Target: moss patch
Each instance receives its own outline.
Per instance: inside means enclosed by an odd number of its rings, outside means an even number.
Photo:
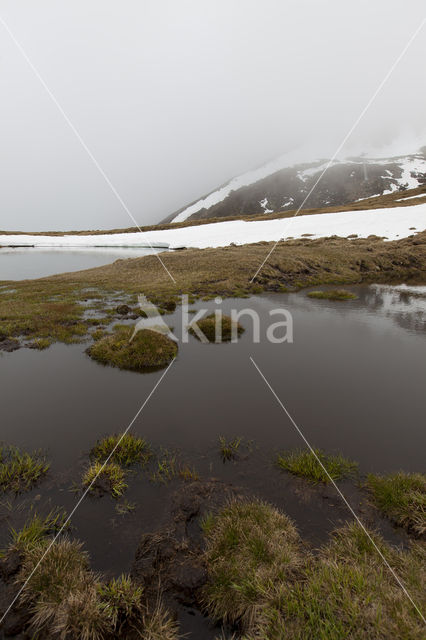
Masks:
[[[372,474],[367,475],[367,486],[375,504],[382,512],[397,524],[404,527],[418,535],[424,535],[426,531],[426,475],[419,473],[409,473],[400,472],[383,476]]]
[[[216,342],[218,343],[230,341],[235,336],[237,336],[244,332],[242,325],[237,322],[233,322],[230,317],[222,314],[218,323],[218,331],[216,325],[216,318],[214,313],[196,322],[197,325],[204,335],[208,342]],[[200,337],[194,328],[190,326],[189,332],[198,339],[200,339]]]
[[[349,291],[344,289],[334,289],[336,290],[314,291],[308,292],[308,297],[312,298],[342,301],[347,300],[352,300],[357,298],[357,296]]]
[[[114,333],[95,342],[87,351],[91,358],[103,364],[108,364],[123,369],[142,372],[147,369],[165,367],[177,356],[177,344],[168,337],[147,329],[137,332],[132,339],[133,327],[117,327]]]
[[[277,463],[280,468],[293,474],[304,477],[313,482],[320,482],[329,483],[330,479],[339,480],[356,472],[358,465],[356,462],[349,460],[341,455],[329,455],[318,449],[314,449],[315,454],[308,450],[300,450],[289,452],[284,452],[279,455],[277,459]],[[318,459],[328,472],[329,475],[325,472]]]

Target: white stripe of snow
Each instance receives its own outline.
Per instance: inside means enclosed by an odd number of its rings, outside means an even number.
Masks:
[[[29,235],[7,236],[0,236],[0,245],[21,244],[30,244],[47,247],[85,247],[101,245],[105,247],[130,246],[150,242],[154,245],[158,242],[170,243],[170,248],[183,247],[192,247],[201,248],[226,246],[232,243],[241,245],[261,241],[279,241],[285,232],[286,237],[300,238],[304,234],[310,233],[315,238],[336,235],[343,237],[354,234],[364,238],[372,234],[385,237],[390,240],[406,237],[412,234],[410,227],[415,227],[418,232],[426,229],[426,203],[415,206],[309,215],[304,215],[293,218],[287,218],[249,222],[245,221],[232,221],[156,231],[90,236],[33,236]]]

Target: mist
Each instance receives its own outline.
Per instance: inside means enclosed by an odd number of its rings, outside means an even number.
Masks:
[[[209,3],[198,0],[90,0],[56,1],[0,0],[0,230],[60,230],[129,227],[135,225],[84,149],[1,21],[6,23],[139,225],[155,223],[231,178],[289,152],[307,160],[332,156],[426,15],[423,1],[370,0],[353,3],[331,0],[217,0]],[[339,155],[343,157],[355,153],[411,153],[426,144],[426,91],[423,68],[426,57],[426,29],[424,25]]]

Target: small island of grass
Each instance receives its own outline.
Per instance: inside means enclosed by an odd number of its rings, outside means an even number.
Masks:
[[[139,330],[133,337],[133,327],[119,326],[115,328],[114,333],[98,340],[87,350],[88,355],[95,360],[103,364],[108,364],[123,369],[142,372],[148,369],[165,367],[177,356],[177,346],[175,342],[166,336],[148,329]]]
[[[358,466],[356,462],[349,460],[341,455],[329,455],[318,449],[314,449],[314,452],[307,450],[300,450],[289,452],[283,452],[278,456],[277,463],[280,468],[291,473],[305,478],[315,483],[321,482],[328,483],[332,480],[339,480],[352,474],[357,471]]]
[[[45,476],[50,466],[44,457],[40,452],[29,453],[20,451],[17,447],[0,447],[0,490],[7,491],[13,491],[17,493],[31,489],[41,478]]]
[[[420,536],[426,534],[426,475],[421,473],[406,473],[401,471],[393,474],[384,475],[368,474],[367,479],[367,485],[374,503],[383,513],[397,524]]]
[[[244,327],[237,322],[233,321],[231,317],[224,315],[222,315],[217,327],[215,314],[213,313],[197,321],[196,325],[205,337],[208,342],[216,343],[229,342],[245,331]],[[195,327],[191,324],[188,331],[198,339],[202,340]]]
[[[336,290],[312,291],[307,293],[308,297],[318,299],[335,300],[339,301],[352,300],[357,299],[356,295],[349,291],[344,289],[334,289]]]
[[[99,462],[104,462],[108,459],[120,465],[129,466],[138,462],[146,465],[151,455],[151,450],[149,445],[144,439],[127,433],[123,434],[115,434],[104,438],[96,443],[91,452],[92,458]]]
[[[99,462],[95,462],[83,473],[82,484],[92,492],[100,494],[109,493],[115,498],[121,497],[127,488],[127,484],[125,481],[125,473],[119,465],[113,462],[105,464]]]

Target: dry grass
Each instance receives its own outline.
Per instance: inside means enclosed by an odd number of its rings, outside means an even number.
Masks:
[[[331,540],[314,555],[304,549],[291,522],[270,506],[259,503],[234,503],[214,517],[210,516],[203,525],[207,541],[206,559],[209,571],[209,583],[205,593],[206,608],[214,618],[234,625],[233,629],[245,640],[354,640],[383,640],[388,638],[403,640],[422,640],[424,630],[422,620],[362,529],[356,524],[348,524],[335,532]],[[425,546],[415,541],[407,552],[393,548],[375,533],[370,534],[419,607],[424,602],[425,584],[424,564],[426,559]]]
[[[142,640],[177,640],[177,626],[160,603],[153,610],[149,608],[144,595],[143,587],[137,585],[126,575],[105,583],[90,570],[87,554],[83,551],[81,543],[64,538],[54,543],[46,554],[49,538],[40,536],[35,544],[26,547],[23,554],[23,562],[15,583],[23,587],[20,601],[29,605],[31,613],[30,629],[33,638],[44,637],[63,639],[76,638],[83,640],[110,640],[114,638],[126,638],[135,631]]]
[[[208,613],[216,620],[222,620],[228,623],[236,623],[242,621],[245,628],[250,628],[259,608],[264,605],[268,593],[277,582],[289,579],[291,575],[298,571],[303,559],[299,537],[293,524],[287,517],[265,503],[259,502],[242,502],[236,501],[229,504],[217,517],[208,519],[204,524],[207,541],[205,558],[210,570],[210,580],[204,595],[204,600]]]
[[[349,240],[340,238],[290,240],[279,244],[254,282],[250,280],[272,247],[272,243],[260,243],[242,246],[200,250],[190,249],[162,255],[164,262],[177,281],[175,285],[166,274],[156,256],[117,261],[111,265],[32,281],[14,282],[12,291],[0,294],[0,334],[9,337],[23,336],[68,342],[78,340],[88,333],[94,321],[82,318],[84,307],[77,301],[91,297],[104,300],[113,292],[120,291],[133,295],[144,293],[155,305],[160,306],[184,293],[191,294],[191,299],[216,296],[229,297],[247,296],[265,291],[288,291],[323,284],[345,285],[366,282],[388,283],[406,281],[426,283],[426,231],[398,241],[388,242],[375,238]]]

